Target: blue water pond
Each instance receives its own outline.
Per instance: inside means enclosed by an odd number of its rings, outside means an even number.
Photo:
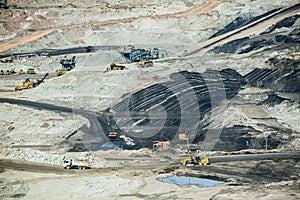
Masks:
[[[202,178],[191,177],[183,176],[178,176],[174,175],[174,176],[167,177],[163,177],[159,178],[159,181],[166,183],[175,184],[182,188],[186,188],[190,186],[191,185],[196,185],[202,188],[205,188],[221,184],[225,183],[224,182],[218,181]]]

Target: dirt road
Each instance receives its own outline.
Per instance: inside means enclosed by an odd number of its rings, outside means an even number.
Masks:
[[[46,172],[53,173],[51,172],[60,173],[65,172],[67,171],[63,169],[63,167],[53,165],[41,164],[23,161],[12,160],[6,159],[0,159],[0,168],[9,169],[19,170],[26,171],[42,172]]]
[[[6,75],[2,75],[1,78],[3,80],[24,80],[28,78],[35,80],[36,79],[41,79],[46,75],[44,74],[28,74],[24,73],[26,74],[16,74]],[[46,78],[49,79],[50,79],[54,77],[57,77],[57,74],[55,73],[49,73],[48,77]]]
[[[241,155],[219,156],[215,157],[210,157],[211,166],[205,167],[205,169],[209,168],[214,165],[214,163],[228,162],[239,161],[248,161],[252,160],[256,161],[261,160],[294,159],[300,159],[300,153],[269,153],[267,154],[263,154]],[[169,161],[162,161],[157,157],[106,157],[105,160],[112,162],[117,161],[121,162],[125,162],[124,167],[129,166],[135,165],[137,169],[154,169],[156,168],[180,165],[178,159],[178,164],[176,164],[176,159],[173,163]],[[28,171],[50,172],[61,173],[66,173],[69,171],[64,169],[60,166],[43,164],[39,163],[35,163],[24,161],[13,160],[5,159],[0,159],[0,168],[9,169]],[[228,170],[218,172],[220,173],[229,174]],[[90,171],[98,171],[96,168]]]
[[[211,163],[229,162],[236,161],[258,160],[266,160],[285,159],[300,159],[300,153],[269,153],[267,154],[259,154],[241,155],[232,155],[226,156],[210,157],[209,159]]]
[[[107,142],[108,138],[107,137],[108,131],[105,123],[104,122],[104,116],[88,111],[69,107],[58,106],[44,103],[41,103],[24,100],[12,99],[4,98],[0,98],[0,103],[6,103],[18,105],[35,108],[36,109],[40,109],[54,111],[70,113],[72,113],[75,115],[80,115],[85,118],[89,120],[90,124],[91,124],[89,128],[84,126],[79,129],[86,134],[83,139],[86,143],[84,147],[91,151],[99,150],[99,144],[104,143],[102,142]]]
[[[50,29],[48,30],[35,32],[30,35],[24,37],[16,40],[11,41],[7,43],[3,44],[0,45],[0,53],[5,51],[22,44],[34,41],[51,33],[56,30],[54,29]]]

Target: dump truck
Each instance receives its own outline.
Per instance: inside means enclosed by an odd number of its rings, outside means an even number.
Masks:
[[[86,169],[91,168],[90,166],[90,162],[85,160],[78,160],[68,159],[64,159],[63,164],[64,169]]]
[[[190,164],[195,165],[209,165],[210,163],[208,158],[207,157],[203,157],[203,158],[199,156],[191,156],[189,157],[188,157],[180,161],[182,163],[180,164],[186,165]]]
[[[28,67],[27,70],[27,74],[36,74],[35,69],[31,67]]]
[[[152,148],[155,149],[168,147],[170,145],[170,141],[153,141],[153,145]]]

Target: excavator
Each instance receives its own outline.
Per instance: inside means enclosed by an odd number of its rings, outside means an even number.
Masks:
[[[21,90],[28,89],[36,87],[42,83],[43,83],[46,78],[47,78],[49,74],[47,72],[44,77],[42,79],[38,79],[35,81],[32,80],[28,78],[25,80],[24,80],[22,85],[17,84],[15,87],[15,91],[19,91]]]

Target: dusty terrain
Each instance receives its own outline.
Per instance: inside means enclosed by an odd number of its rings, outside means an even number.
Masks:
[[[45,199],[211,199],[300,199],[299,167],[300,151],[300,55],[300,7],[297,0],[276,0],[271,2],[238,0],[227,1],[215,0],[138,1],[134,0],[114,1],[59,1],[40,0],[36,1],[9,1],[10,6],[15,3],[18,8],[0,9],[0,59],[10,56],[49,53],[51,57],[43,56],[15,59],[10,63],[0,63],[0,70],[23,69],[33,67],[38,74],[0,75],[0,174],[0,199],[33,199],[38,196]],[[153,67],[141,68],[137,63],[130,63],[121,53],[125,44],[145,49],[158,48],[160,58],[154,61]],[[206,188],[191,185],[187,188],[158,181],[159,177],[166,177],[174,174],[224,181],[224,184]],[[187,144],[178,138],[178,134],[188,132],[188,137],[194,149],[201,150],[201,156],[208,156],[211,161],[210,166],[182,166],[179,161],[186,156]],[[63,170],[62,163],[64,158],[85,159],[91,163],[92,170]],[[55,70],[60,68],[59,61],[64,57],[76,56],[76,67],[62,76],[56,76]],[[51,75],[36,88],[19,91],[14,91],[15,84],[21,84],[24,79],[41,79],[46,72]],[[171,140],[171,146],[163,150],[152,150],[152,143],[156,140]],[[118,148],[116,143],[109,142],[109,132],[118,132],[123,149]],[[123,63],[126,70],[103,72],[111,63]],[[261,160],[257,154],[265,155],[272,154],[267,158]],[[92,51],[87,52],[87,46],[93,46]],[[252,159],[245,160],[245,153]]]

